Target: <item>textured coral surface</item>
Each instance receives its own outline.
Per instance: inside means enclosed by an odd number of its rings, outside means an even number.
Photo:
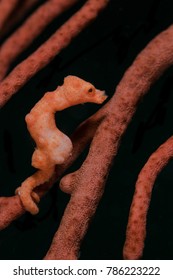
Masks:
[[[105,89],[107,93],[111,98],[115,88],[128,66],[132,63],[136,56],[154,36],[172,24],[172,0],[163,1],[111,1],[107,9],[81,34],[47,66],[34,77],[1,109],[0,144],[0,152],[1,156],[0,165],[1,174],[0,181],[0,196],[12,196],[15,190],[23,180],[35,171],[29,163],[33,152],[34,146],[27,131],[24,119],[26,115],[46,91],[53,90],[63,81],[63,77],[70,74],[75,75],[92,82],[96,87]],[[172,124],[173,114],[172,106],[173,100],[173,70],[171,67],[149,91],[138,106],[137,111],[122,140],[118,154],[114,162],[106,184],[105,192],[83,242],[80,253],[80,259],[122,259],[123,246],[125,239],[125,234],[130,206],[138,174],[152,153],[173,134]],[[42,200],[39,206],[40,210],[39,214],[34,217],[27,213],[4,230],[0,232],[0,259],[42,259],[50,245],[70,196],[62,192],[58,187],[58,182]],[[173,208],[172,204],[173,180],[172,174],[173,162],[171,161],[158,177],[155,183],[147,220],[147,233],[143,259],[173,259],[173,254]],[[74,107],[57,114],[58,125],[66,134],[70,135],[76,126],[98,109],[98,105],[87,105]],[[68,16],[74,14],[75,7],[52,23],[46,30],[43,36],[38,37],[29,49],[22,54],[13,64],[12,68],[25,58],[47,39]],[[86,155],[85,150],[78,161],[70,168],[69,172],[75,171],[82,163]],[[13,215],[11,210],[8,215]]]

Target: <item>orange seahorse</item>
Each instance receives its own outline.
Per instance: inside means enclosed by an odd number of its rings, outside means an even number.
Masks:
[[[81,79],[75,76],[68,76],[64,79],[64,83],[62,86],[58,86],[56,90],[52,92],[47,92],[43,97],[26,116],[27,127],[32,137],[36,144],[36,147],[32,157],[32,166],[38,169],[33,175],[29,177],[16,189],[15,193],[19,195],[25,209],[32,214],[37,214],[39,211],[37,204],[39,201],[39,196],[33,190],[38,186],[50,180],[56,165],[64,163],[71,154],[73,149],[71,140],[57,128],[54,115],[55,115],[56,111],[60,111],[68,107],[79,104],[89,102],[101,104],[107,97],[104,91],[96,89],[92,84]]]

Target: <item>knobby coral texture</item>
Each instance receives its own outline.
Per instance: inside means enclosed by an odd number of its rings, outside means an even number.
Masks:
[[[0,164],[1,168],[0,185],[0,259],[155,259],[173,259],[172,189],[173,147],[172,111],[173,95],[173,38],[172,11],[173,5],[171,0],[150,1],[76,0],[59,0],[5,1],[1,0],[0,5],[0,104],[1,108],[0,145]],[[27,186],[21,184],[33,174],[41,174],[34,167],[43,170],[38,165],[39,157],[34,156],[42,149],[36,137],[51,131],[46,128],[41,129],[41,123],[46,124],[45,117],[54,105],[50,97],[54,99],[58,91],[60,98],[58,105],[54,107],[53,115],[57,110],[52,127],[70,138],[63,138],[62,145],[68,140],[70,144],[69,156],[62,162],[45,162],[44,174],[51,173],[41,185],[36,184],[33,191],[27,192]],[[80,93],[89,85],[106,91],[108,98],[103,104],[86,104],[78,105],[70,100],[72,106],[65,106],[60,109],[62,91],[68,99],[68,89],[73,93],[73,82],[80,77]],[[47,149],[50,153],[48,140],[52,140],[46,136]],[[50,159],[58,157],[53,152]],[[79,102],[86,102],[87,96]],[[42,108],[37,109],[39,103]],[[89,88],[87,92],[92,95]]]

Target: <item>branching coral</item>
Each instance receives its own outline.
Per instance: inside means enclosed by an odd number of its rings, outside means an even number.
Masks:
[[[1,9],[0,18],[0,28],[1,30],[5,22],[8,18],[17,4],[18,2],[18,0],[13,0],[5,1],[7,0],[2,0],[0,4],[0,11]]]
[[[112,160],[117,153],[120,141],[136,109],[137,104],[144,94],[146,94],[150,86],[163,72],[167,67],[173,63],[170,50],[173,49],[173,43],[171,39],[173,30],[173,25],[170,28],[159,35],[149,43],[149,44],[138,56],[132,65],[127,71],[119,84],[113,97],[107,105],[107,114],[97,129],[87,158],[80,169],[76,172],[68,175],[62,179],[61,184],[63,188],[70,185],[72,190],[72,197],[70,202],[66,209],[57,233],[54,238],[52,245],[45,259],[58,258],[56,259],[67,258],[77,258],[80,243],[88,226],[89,219],[94,213],[103,192],[105,181],[111,165]],[[164,54],[162,56],[156,56],[156,52]],[[90,173],[90,178],[86,175]],[[87,192],[83,190],[87,188]]]
[[[58,29],[50,38],[31,55],[25,60],[15,67],[15,69],[1,82],[0,89],[0,106],[2,107],[10,98],[14,94],[34,75],[40,70],[48,64],[62,49],[69,45],[72,39],[80,33],[90,22],[96,18],[98,14],[107,4],[109,0],[88,0],[81,9],[77,12]],[[19,43],[21,39],[18,37]]]
[[[17,195],[9,198],[5,197],[0,197],[0,229],[7,227],[14,220],[24,214],[26,209],[35,214],[38,210],[36,204],[39,200],[60,177],[60,189],[70,195],[70,199],[65,210],[58,229],[54,237],[51,245],[44,259],[77,259],[79,255],[79,250],[92,218],[95,213],[103,193],[107,178],[114,159],[118,151],[121,140],[137,108],[138,103],[149,90],[151,86],[173,62],[173,43],[172,39],[173,33],[173,26],[170,27],[162,32],[152,40],[136,58],[132,64],[127,70],[117,87],[113,96],[103,107],[90,117],[79,125],[70,138],[70,142],[73,146],[73,150],[69,149],[68,155],[72,152],[70,157],[66,158],[64,162],[53,162],[48,169],[48,164],[41,166],[44,161],[38,162],[38,150],[44,153],[38,135],[33,134],[32,128],[36,125],[36,133],[43,131],[37,128],[36,121],[43,117],[42,111],[49,109],[49,104],[50,100],[42,103],[49,96],[55,95],[59,88],[53,92],[45,95],[38,103],[26,118],[29,130],[36,143],[37,147],[32,160],[32,164],[40,170],[44,169],[44,174],[49,174],[44,179],[45,183],[42,181],[34,182],[33,186],[26,191],[27,187],[23,186],[17,190],[20,194],[21,198]],[[44,44],[33,54],[13,70],[0,84],[1,93],[1,106],[3,106],[16,91],[31,77],[40,69],[55,57],[59,50],[68,45],[71,39],[79,33],[90,21],[96,17],[98,11],[107,5],[107,1],[92,1],[90,0],[68,21]],[[150,200],[152,185],[157,175],[168,161],[172,153],[172,137],[154,154],[154,161],[152,156],[142,170],[137,182],[134,200],[130,211],[129,224],[127,230],[127,237],[124,249],[124,258],[141,258],[145,237],[146,215]],[[65,171],[70,167],[88,145],[90,144],[89,151],[80,168],[74,172],[68,174],[61,178]],[[59,46],[52,50],[52,43],[54,47],[54,39],[59,41]],[[42,110],[37,111],[38,105],[46,104]],[[44,147],[49,148],[48,140]],[[49,159],[49,163],[52,161],[53,155]],[[30,67],[31,72],[30,74],[27,67]],[[53,128],[55,128],[55,123],[53,120]],[[57,138],[55,146],[59,142]],[[148,176],[146,178],[146,168]],[[40,174],[39,170],[36,174]],[[140,179],[142,175],[142,182]],[[137,228],[134,227],[138,224]]]
[[[155,181],[157,177],[162,170],[173,156],[173,137],[170,137],[167,141],[158,148],[150,157],[145,165],[142,169],[138,177],[136,184],[135,192],[131,206],[127,228],[126,237],[126,241],[124,247],[124,259],[138,259],[142,257],[142,256],[146,234],[146,221],[147,213],[149,206],[151,198],[152,189]]]
[[[16,25],[22,20],[26,17],[27,13],[29,13],[31,9],[38,4],[40,0],[27,0],[18,2],[18,4],[12,12],[12,17],[9,17],[8,20],[6,20],[4,25],[2,29],[0,31],[0,37],[1,39],[8,34],[8,32],[12,31],[15,26]],[[12,9],[12,6],[9,8]],[[1,9],[2,11],[2,8]]]
[[[30,16],[21,27],[19,27],[17,31],[12,34],[4,43],[0,49],[0,60],[1,64],[0,81],[4,78],[10,66],[14,59],[30,45],[34,39],[36,37],[40,34],[51,21],[68,8],[78,1],[76,0],[65,1],[61,0],[52,0],[47,2],[37,9],[35,13]]]

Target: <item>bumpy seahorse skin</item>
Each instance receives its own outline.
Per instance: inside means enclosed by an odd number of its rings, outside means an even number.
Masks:
[[[32,166],[38,169],[36,173],[29,177],[22,183],[20,187],[16,189],[16,194],[18,194],[26,210],[33,214],[37,214],[39,210],[37,204],[39,201],[39,196],[34,191],[33,189],[49,180],[53,173],[56,165],[64,163],[71,154],[72,152],[72,143],[69,137],[62,133],[56,126],[54,114],[55,115],[56,111],[60,111],[68,107],[79,104],[89,102],[101,104],[107,97],[104,91],[98,90],[91,84],[75,76],[67,76],[64,80],[64,84],[52,92],[47,92],[43,97],[33,108],[25,118],[27,125],[29,131],[36,144],[36,147],[32,157]]]

